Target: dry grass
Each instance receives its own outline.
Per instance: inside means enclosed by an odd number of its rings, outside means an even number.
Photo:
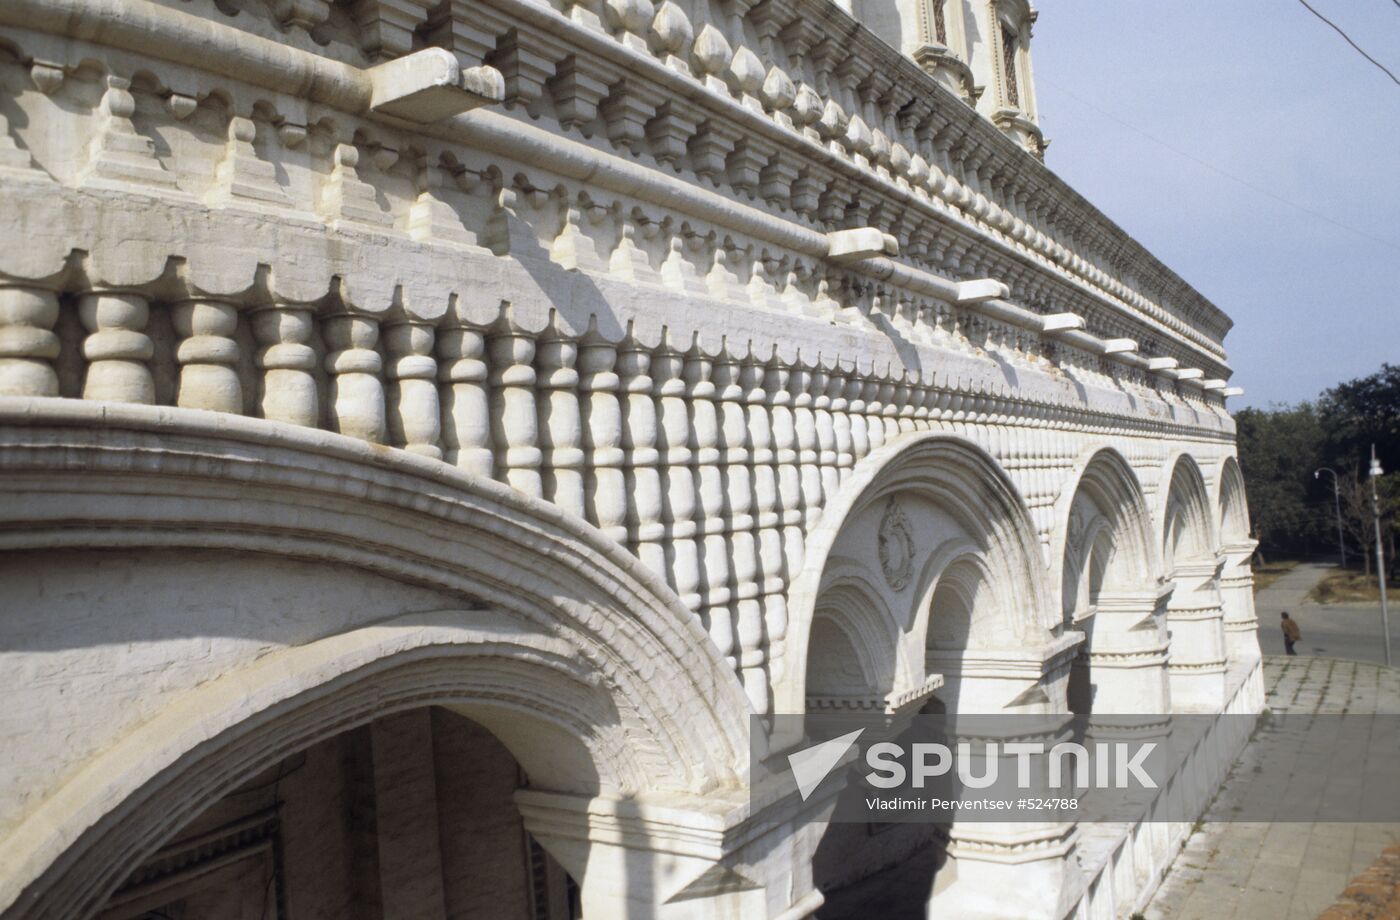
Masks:
[[[1331,573],[1315,586],[1309,594],[1309,599],[1320,604],[1329,604],[1379,601],[1379,587],[1377,578],[1374,573],[1368,576],[1360,572],[1346,570]]]
[[[1283,560],[1256,566],[1252,569],[1254,590],[1257,592],[1266,588],[1279,578],[1296,568],[1299,562],[1291,560]]]

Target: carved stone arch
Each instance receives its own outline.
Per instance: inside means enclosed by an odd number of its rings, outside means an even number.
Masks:
[[[1213,557],[1218,544],[1216,523],[1217,519],[1199,464],[1191,455],[1183,453],[1175,456],[1167,468],[1169,472],[1160,491],[1162,536],[1161,543],[1164,572],[1169,578],[1175,565],[1185,562],[1203,562]]]
[[[1187,453],[1176,456],[1161,490],[1163,570],[1172,583],[1172,593],[1166,609],[1170,628],[1169,668],[1172,710],[1218,712],[1225,703],[1227,654],[1221,591],[1222,557],[1218,535],[1219,512],[1210,497],[1198,462]]]
[[[833,559],[822,588],[819,605],[815,613],[808,654],[809,672],[806,701],[809,708],[873,708],[894,690],[900,666],[895,625],[883,599],[860,565],[850,560]]]
[[[1067,582],[1078,574],[1066,571],[1066,560],[1077,552],[1082,555],[1099,545],[1099,532],[1107,527],[1112,543],[1110,555],[1101,559],[1104,590],[1131,591],[1155,588],[1161,567],[1152,518],[1141,486],[1131,466],[1119,452],[1109,447],[1101,447],[1082,454],[1075,470],[1058,497],[1055,506],[1055,527],[1051,535],[1051,582],[1061,587],[1061,597]]]
[[[1080,632],[1086,637],[1070,674],[1066,692],[1068,706],[1078,714],[1164,712],[1169,704],[1165,668],[1166,634],[1160,613],[1163,599],[1155,526],[1140,484],[1127,460],[1114,448],[1102,447],[1085,452],[1057,500],[1051,543],[1052,575],[1058,585],[1064,629]]]
[[[1249,541],[1251,528],[1245,490],[1245,485],[1237,457],[1227,456],[1222,463],[1218,479],[1219,534],[1222,545],[1227,546],[1239,544]]]
[[[801,572],[795,578],[789,596],[788,653],[794,663],[775,685],[775,712],[801,712],[805,701],[805,672],[811,628],[829,563],[834,557],[854,555],[837,546],[855,539],[858,524],[870,531],[869,546],[860,550],[870,557],[871,579],[880,578],[899,601],[889,609],[907,643],[920,620],[918,610],[927,600],[928,585],[913,577],[898,590],[876,562],[875,534],[892,501],[901,504],[916,528],[921,525],[910,505],[926,503],[956,525],[957,535],[971,541],[992,571],[999,593],[997,632],[1004,643],[1037,645],[1047,639],[1052,623],[1048,603],[1049,593],[1034,526],[1024,503],[1006,474],[984,450],[963,439],[937,431],[897,437],[866,457],[824,509],[822,520],[811,536]],[[913,573],[925,573],[928,558],[944,540],[925,542],[926,535],[918,534]]]
[[[288,752],[386,712],[431,705],[449,706],[492,730],[543,789],[568,795],[638,798],[738,789],[748,756],[748,704],[740,686],[694,619],[656,576],[585,523],[506,487],[405,452],[389,452],[340,435],[212,414],[93,403],[64,406],[64,413],[7,417],[0,438],[0,547],[84,558],[134,557],[133,573],[187,559],[218,575],[229,558],[258,572],[294,565],[326,581],[355,573],[409,599],[386,617],[297,616],[298,598],[212,623],[213,634],[239,640],[186,678],[132,655],[133,681],[149,679],[147,715],[133,724],[68,726],[64,750],[91,752],[35,789],[0,845],[0,903],[11,917],[86,916],[187,817]],[[131,606],[100,624],[105,642],[153,644],[154,613]],[[72,635],[35,638],[42,646],[86,652]],[[455,598],[454,608],[412,609],[423,596]],[[43,711],[43,687],[24,699]]]
[[[978,553],[954,545],[950,548],[936,574],[929,582],[924,612],[923,644],[925,648],[949,650],[965,647],[965,639],[976,633],[976,622],[1002,606],[993,571]]]

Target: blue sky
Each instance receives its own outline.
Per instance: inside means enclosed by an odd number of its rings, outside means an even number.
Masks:
[[[1031,48],[1042,127],[1050,142],[1046,164],[1233,318],[1235,325],[1225,343],[1243,397],[1230,400],[1231,409],[1310,399],[1332,384],[1376,371],[1383,362],[1400,363],[1400,88],[1294,0],[1041,0]],[[1400,75],[1400,6],[1393,0],[1308,0],[1376,58]],[[1357,232],[1351,232],[1223,176],[1140,133]]]

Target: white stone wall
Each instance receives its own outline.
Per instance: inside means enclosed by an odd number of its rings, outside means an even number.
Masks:
[[[1247,519],[1227,415],[1226,317],[1039,164],[1027,57],[1021,114],[1007,120],[960,89],[965,67],[904,58],[835,5],[809,0],[736,4],[326,1],[10,0],[0,13],[0,356],[0,518],[7,592],[0,633],[9,716],[0,721],[0,907],[7,917],[82,915],[230,784],[347,727],[319,714],[335,708],[366,722],[385,706],[457,704],[507,746],[532,779],[517,801],[527,829],[579,883],[585,907],[600,916],[805,916],[821,902],[811,874],[825,805],[777,799],[747,813],[748,715],[840,706],[907,714],[933,701],[959,711],[1258,711]],[[953,834],[958,883],[940,887],[938,908],[972,916],[1005,871],[1034,879],[1045,916],[1067,916],[1112,887],[1115,906],[1140,901],[1180,837],[1126,827],[1089,861],[1072,826],[1008,833],[993,826]],[[1242,739],[1228,738],[1185,783],[1201,802]],[[439,870],[391,883],[396,890],[465,884],[451,855]],[[988,28],[984,13],[1034,19],[1028,5],[957,15],[956,29]],[[775,757],[798,739],[759,737]]]

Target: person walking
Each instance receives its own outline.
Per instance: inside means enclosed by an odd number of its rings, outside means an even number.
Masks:
[[[1285,646],[1287,656],[1296,656],[1295,643],[1301,640],[1301,631],[1296,621],[1291,618],[1286,611],[1281,614],[1281,623]]]

